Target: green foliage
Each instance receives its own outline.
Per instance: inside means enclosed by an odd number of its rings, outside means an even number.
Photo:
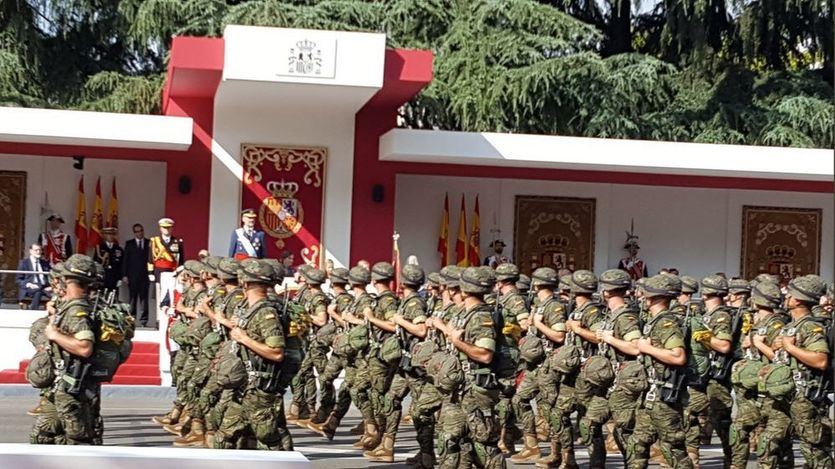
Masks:
[[[76,108],[113,112],[159,113],[165,63],[173,35],[220,36],[228,24],[384,32],[391,47],[430,49],[435,53],[435,76],[431,85],[401,109],[401,121],[406,127],[456,130],[518,132],[620,138],[832,148],[835,117],[832,88],[814,68],[832,69],[832,0],[662,0],[651,11],[638,13],[638,0],[123,0],[116,2],[97,0],[9,0],[0,3],[0,105]]]

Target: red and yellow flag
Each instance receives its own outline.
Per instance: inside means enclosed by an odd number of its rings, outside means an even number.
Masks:
[[[116,181],[115,176],[112,182],[111,193],[110,199],[108,205],[108,213],[106,222],[105,226],[110,227],[114,227],[118,228],[119,224],[119,218],[118,214],[119,210],[117,193],[116,186]]]
[[[449,264],[449,205],[448,194],[445,194],[444,205],[438,243],[437,250],[440,255],[440,266],[443,267]]]
[[[460,267],[465,267],[469,266],[468,251],[468,243],[465,208],[465,198],[463,194],[462,195],[460,213],[459,217],[458,234],[456,245],[456,255],[457,265]]]
[[[103,213],[100,180],[100,176],[96,182],[95,193],[94,210],[91,219],[89,236],[88,239],[89,245],[95,248],[103,241],[102,233],[103,223]]]
[[[87,239],[88,233],[86,221],[86,202],[84,190],[83,175],[79,182],[77,198],[77,206],[75,224],[75,235],[77,239],[76,248],[76,253],[85,254],[87,253]]]
[[[470,266],[477,266],[481,265],[480,252],[480,219],[479,200],[477,195],[476,197],[471,229],[471,232],[469,240],[469,255],[468,257]]]

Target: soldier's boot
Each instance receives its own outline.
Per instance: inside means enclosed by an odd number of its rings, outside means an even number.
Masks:
[[[661,465],[662,467],[666,466],[666,461],[661,451],[658,443],[656,442],[651,445],[650,449],[649,460],[654,463]]]
[[[550,455],[542,457],[536,460],[535,467],[540,468],[545,468],[550,469],[559,467],[562,462],[561,446],[559,440],[555,438],[552,438],[550,444]]]
[[[561,454],[562,459],[562,463],[560,464],[559,469],[579,469],[579,465],[578,467],[573,450],[566,449],[562,449]]]
[[[418,452],[412,457],[406,459],[405,462],[407,465],[415,467],[419,469],[432,469],[435,465],[435,458],[433,454]]]
[[[316,411],[315,415],[310,419],[309,423],[322,424],[327,419],[331,412],[331,411],[327,409],[320,406],[320,408]],[[308,427],[309,429],[309,424]]]
[[[607,436],[605,442],[605,449],[607,453],[613,453],[620,454],[620,449],[614,436],[615,432],[615,423],[611,421],[606,424]]]
[[[288,411],[285,416],[286,423],[296,423],[299,417],[299,413],[300,409],[298,403],[292,402]]]
[[[187,428],[191,421],[191,418],[187,411],[183,411],[180,416],[177,423],[165,425],[164,424],[162,428],[167,432],[177,436],[182,436],[184,428],[188,429]]]
[[[298,426],[302,428],[308,428],[308,424],[310,423],[311,417],[315,417],[316,412],[315,408],[311,408],[304,405],[300,407],[298,418],[295,423]]]
[[[206,431],[204,435],[204,443],[205,447],[210,449],[214,448],[215,442],[215,432],[213,431]]]
[[[153,416],[151,421],[159,425],[172,425],[177,423],[181,415],[182,411],[182,407],[178,406],[175,406],[166,414],[162,416]]]
[[[700,431],[699,436],[701,445],[710,445],[714,428],[713,429],[713,425],[708,416],[698,416]]]
[[[318,433],[329,440],[332,440],[338,427],[339,422],[336,417],[335,413],[332,412],[323,423],[315,423],[311,422],[308,426],[308,428],[317,433]]]
[[[202,419],[196,418],[192,420],[190,432],[186,436],[174,440],[174,446],[181,447],[203,447],[205,443],[205,431]]]
[[[550,426],[547,420],[540,414],[536,416],[535,423],[537,438],[539,442],[545,442],[549,441],[550,431]]]
[[[365,431],[365,421],[361,420],[357,425],[349,430],[349,434],[355,436],[357,436],[364,435]]]
[[[376,422],[366,422],[364,435],[355,443],[352,445],[356,448],[371,449],[366,447],[368,443],[375,440],[379,442],[379,438],[380,438],[376,424]]]
[[[43,406],[47,400],[45,397],[40,397],[38,404],[33,408],[27,411],[27,414],[31,416],[37,416],[42,413],[43,409]]]
[[[394,462],[394,454],[395,434],[386,433],[383,437],[381,442],[378,447],[373,450],[367,451],[363,453],[363,456],[367,458],[371,462],[386,462],[390,463]]]
[[[506,456],[516,453],[515,448],[514,442],[511,440],[509,440],[510,437],[506,429],[507,428],[502,428],[500,432],[499,440],[497,445],[499,450]]]
[[[535,462],[541,455],[536,435],[532,434],[526,434],[523,439],[524,441],[524,448],[510,458],[512,462],[516,463],[529,462]]]
[[[698,448],[687,448],[687,453],[692,463],[694,469],[700,469],[700,456]]]
[[[373,430],[369,432],[370,437],[363,443],[362,449],[369,451],[375,449],[382,444],[383,435],[382,431],[385,427],[382,425],[376,424],[373,428]]]

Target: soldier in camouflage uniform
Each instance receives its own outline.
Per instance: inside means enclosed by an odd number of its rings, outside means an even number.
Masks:
[[[394,445],[402,414],[402,401],[410,392],[414,401],[419,398],[421,383],[412,372],[411,362],[402,360],[402,354],[411,351],[415,343],[426,336],[426,321],[427,317],[425,301],[417,294],[417,289],[424,283],[425,277],[423,269],[415,265],[405,265],[402,269],[400,279],[403,295],[396,313],[388,320],[368,315],[368,320],[374,327],[392,334],[382,346],[379,357],[395,370],[383,400],[383,411],[385,426],[381,443],[374,449],[364,452],[364,456],[371,461],[382,462],[394,462]],[[432,433],[418,431],[418,441],[422,453],[432,454]],[[387,347],[391,344],[395,344],[401,356],[392,361],[387,360]],[[421,421],[419,419],[414,422],[419,426]]]
[[[520,277],[519,269],[516,265],[509,263],[503,263],[496,267],[496,292],[504,322],[502,332],[506,344],[515,350],[518,357],[518,343],[522,334],[522,330],[518,323],[529,319],[529,310],[525,296],[519,293],[516,287],[516,283]],[[499,379],[502,389],[502,393],[497,410],[501,429],[499,443],[499,447],[506,456],[515,453],[514,442],[520,438],[521,433],[516,424],[516,417],[512,403],[512,398],[515,391],[515,377]]]
[[[317,332],[327,324],[328,317],[327,313],[328,299],[320,288],[326,277],[322,270],[310,266],[300,270],[300,274],[304,281],[304,290],[299,297],[300,303],[304,308],[312,324],[305,344],[307,353],[292,383],[292,393],[293,397],[291,408],[300,408],[299,415],[295,422],[299,426],[306,429],[311,417],[315,419],[317,423],[325,421],[326,415],[318,415],[316,410],[317,390],[315,373],[324,374],[328,354],[330,346],[317,339]],[[322,389],[324,402],[332,406],[333,398],[333,388]]]
[[[170,411],[164,415],[151,417],[151,422],[162,426],[178,424],[181,419],[185,420],[187,416],[183,414],[183,405],[177,395]],[[171,353],[170,370],[172,385],[176,389],[179,374],[186,357],[186,353],[179,353],[179,349]],[[182,287],[182,292],[180,299],[191,297],[191,278],[185,271],[184,266],[180,266],[175,272],[175,278],[177,287]],[[176,320],[168,325],[167,335],[179,348],[179,334],[175,334],[178,330],[182,331],[187,327],[186,318],[177,315]],[[176,308],[182,304],[182,300],[172,308],[176,313]],[[174,302],[173,297],[170,302]]]
[[[88,301],[89,285],[96,280],[96,271],[93,260],[88,256],[76,254],[64,261],[61,274],[62,292],[60,307],[44,329],[44,335],[50,349],[55,367],[55,381],[53,387],[48,390],[44,404],[30,435],[30,444],[92,445],[97,437],[96,428],[100,423],[99,406],[100,384],[84,376],[82,362],[93,354],[96,336],[91,316],[92,308]]]
[[[773,282],[758,282],[751,290],[751,304],[755,307],[754,323],[749,333],[744,336],[741,344],[744,351],[744,359],[734,365],[733,385],[736,398],[737,411],[730,429],[730,439],[732,450],[731,467],[737,469],[746,467],[749,455],[749,440],[753,438],[753,433],[756,428],[766,422],[766,415],[760,409],[769,409],[779,404],[769,397],[759,394],[757,387],[757,374],[764,364],[770,363],[775,353],[772,347],[774,341],[788,322],[788,318],[776,311],[782,303],[783,299],[779,286]],[[760,460],[761,467],[776,468],[794,468],[790,438],[783,438],[784,446],[780,450],[780,455],[774,454],[770,456],[773,460]],[[776,420],[771,424],[783,426],[787,432],[791,423],[788,419],[787,405],[785,413],[771,416]]]
[[[682,420],[682,400],[685,394],[682,389],[671,389],[672,393],[665,393],[665,385],[672,382],[674,371],[682,372],[687,362],[684,339],[676,315],[669,311],[670,301],[680,293],[680,282],[672,276],[660,274],[645,280],[642,289],[644,308],[649,311],[650,319],[644,327],[642,338],[637,341],[639,359],[643,362],[649,389],[642,396],[637,412],[634,431],[627,441],[626,468],[631,469],[643,469],[647,467],[650,447],[655,441],[659,441],[662,454],[667,464],[674,468],[693,468],[692,463],[686,452],[684,440],[685,435]]]
[[[215,435],[215,448],[234,448],[240,438],[250,436],[254,438],[258,449],[271,450],[282,450],[282,429],[286,430],[286,423],[280,410],[282,402],[277,393],[280,389],[279,382],[281,363],[284,359],[285,336],[283,331],[279,312],[268,298],[267,291],[274,284],[275,272],[268,263],[252,259],[241,261],[239,280],[245,290],[246,300],[238,310],[236,317],[237,326],[230,331],[230,338],[237,343],[237,350],[248,371],[248,379],[243,388],[226,410],[222,422]]]
[[[608,313],[605,324],[597,333],[601,341],[600,349],[610,360],[617,372],[613,386],[606,403],[614,422],[612,431],[617,446],[625,458],[628,439],[634,426],[636,409],[642,390],[633,383],[641,365],[636,359],[638,353],[637,342],[642,333],[639,320],[640,312],[626,302],[626,295],[631,286],[631,279],[625,271],[614,269],[603,272],[600,277],[602,296],[607,305]],[[591,426],[604,420],[602,415],[595,419],[591,410],[586,414]]]
[[[500,431],[497,413],[495,409],[500,397],[497,381],[491,369],[498,337],[493,321],[492,310],[482,299],[494,289],[496,275],[490,267],[468,267],[461,272],[460,287],[463,297],[463,311],[447,325],[438,325],[439,330],[443,331],[452,350],[457,352],[464,375],[463,385],[452,393],[441,410],[442,420],[439,424],[438,447],[440,468],[450,468],[475,466],[490,469],[506,467],[505,459],[497,445]]]
[[[785,305],[793,320],[784,327],[784,332],[773,340],[773,347],[776,351],[775,362],[789,365],[795,380],[794,394],[787,396],[790,400],[788,411],[795,435],[800,441],[800,447],[805,463],[804,467],[832,469],[832,423],[829,416],[829,409],[832,403],[821,386],[825,373],[831,373],[831,357],[824,322],[812,317],[811,310],[826,292],[826,284],[815,274],[792,279],[787,288]],[[771,419],[782,413],[776,423],[785,422],[785,406],[776,406],[762,409],[769,420],[760,437],[761,460],[773,460],[789,435],[786,431],[771,423]],[[772,390],[766,385],[767,392]]]
[[[561,462],[561,443],[555,435],[551,439],[551,452],[548,457],[538,458],[540,454],[536,432],[536,424],[531,401],[537,399],[538,412],[547,417],[557,398],[558,383],[554,380],[539,376],[543,372],[545,358],[564,342],[566,330],[565,324],[566,318],[564,306],[555,295],[554,291],[558,283],[556,272],[553,268],[543,267],[532,272],[531,286],[536,296],[536,305],[533,309],[529,326],[525,341],[540,341],[542,348],[542,356],[524,354],[524,374],[514,399],[517,415],[522,426],[525,448],[517,454],[511,457],[511,461],[518,462],[536,460],[537,467],[558,467]]]

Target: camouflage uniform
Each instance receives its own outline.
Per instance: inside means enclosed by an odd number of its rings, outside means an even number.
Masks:
[[[327,355],[330,349],[329,345],[317,340],[316,334],[320,328],[312,325],[306,343],[306,354],[299,370],[292,382],[293,406],[301,409],[299,418],[297,423],[305,428],[309,420],[303,416],[313,417],[316,413],[317,388],[316,381],[316,372],[320,376],[324,374],[327,361]],[[311,267],[301,271],[307,286],[300,302],[309,316],[326,313],[329,298],[318,288],[325,281],[325,275],[323,271]],[[334,392],[332,385],[329,389],[321,389],[323,402],[329,406],[333,406]]]
[[[529,309],[525,297],[516,290],[515,283],[520,279],[519,267],[509,263],[503,263],[496,267],[496,277],[498,281],[510,282],[513,286],[512,290],[505,294],[500,294],[497,298],[503,318],[502,334],[505,342],[513,351],[518,358],[518,343],[521,337],[522,331],[519,323],[529,317]],[[499,421],[501,426],[500,439],[500,446],[506,454],[513,452],[514,441],[520,430],[516,427],[517,418],[512,401],[515,392],[516,376],[506,378],[502,378],[498,380],[502,388],[500,400],[497,408]]]
[[[99,410],[100,402],[100,385],[92,380],[74,371],[81,369],[82,358],[72,355],[54,343],[50,342],[51,353],[55,367],[55,383],[49,391],[30,435],[30,444],[92,445],[96,438],[96,427],[100,422]],[[91,316],[92,308],[86,297],[62,301],[60,307],[52,321],[60,332],[82,341],[91,341],[94,345],[96,336]],[[63,275],[65,279],[72,279],[88,285],[95,279],[95,270],[92,259],[87,256],[76,254],[63,263]],[[77,379],[82,381],[75,386]]]
[[[687,455],[684,443],[684,428],[682,422],[681,394],[677,400],[665,403],[661,392],[663,384],[670,376],[674,367],[669,366],[645,354],[642,358],[651,389],[643,395],[636,413],[635,428],[627,443],[626,468],[631,469],[643,469],[647,467],[650,446],[657,440],[666,463],[674,468],[692,468],[693,464]],[[643,337],[648,338],[653,346],[669,350],[684,349],[685,345],[678,319],[670,310],[663,310],[654,315],[644,327]],[[673,277],[660,274],[645,280],[643,289],[646,299],[661,296],[671,299],[678,295],[680,286]]]

